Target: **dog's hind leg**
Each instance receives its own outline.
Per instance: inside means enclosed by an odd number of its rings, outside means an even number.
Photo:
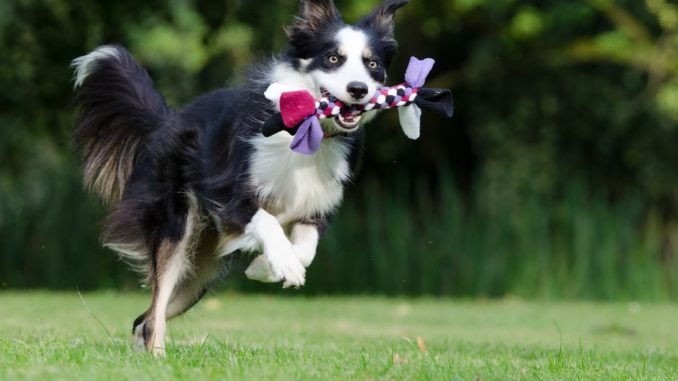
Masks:
[[[214,266],[203,263],[193,265],[193,271],[182,281],[176,285],[167,305],[165,313],[165,320],[167,321],[186,312],[198,302],[208,291],[210,287],[218,278],[219,270],[218,265],[215,261]],[[146,321],[151,309],[150,308],[136,318],[133,324],[133,334],[135,338],[135,346],[138,348],[143,348],[145,344],[145,331]]]
[[[186,246],[191,250],[190,255],[191,260],[190,268],[175,285],[165,309],[165,317],[166,321],[187,311],[199,301],[207,292],[210,286],[219,278],[221,271],[219,259],[214,250],[216,245],[216,238],[208,232],[196,230],[190,239],[199,241],[195,248],[191,245]],[[134,320],[133,331],[136,346],[142,348],[145,342],[144,333],[147,319],[153,306]],[[199,240],[195,235],[200,234]]]
[[[176,288],[167,307],[166,317],[168,320],[185,312],[195,305],[207,292],[212,284],[220,277],[221,268],[218,258],[212,249],[209,251],[199,250],[194,259],[193,266],[191,274],[182,281]]]
[[[190,264],[184,243],[189,237],[184,236],[181,241],[176,242],[166,239],[162,241],[155,253],[153,278],[152,280],[153,298],[151,306],[146,314],[145,322],[141,331],[146,349],[155,355],[164,356],[164,340],[166,328],[166,318],[169,301],[177,285],[190,269]]]
[[[219,263],[215,257],[214,263],[205,261],[198,261],[192,265],[192,270],[181,282],[177,283],[170,298],[165,310],[165,322],[186,312],[198,302],[208,291],[210,287],[219,277]],[[148,317],[151,311],[151,307],[149,309],[136,318],[133,325],[133,334],[135,338],[135,347],[142,349],[146,343],[148,332],[146,326]],[[159,334],[156,322],[156,336]]]
[[[150,280],[152,291],[152,302],[149,309],[135,320],[134,333],[137,339],[143,338],[143,343],[148,351],[160,356],[164,355],[164,341],[168,311],[168,307],[172,298],[182,281],[192,275],[192,261],[195,251],[196,232],[199,228],[199,221],[195,206],[190,206],[184,215],[170,215],[175,212],[169,212],[164,220],[166,225],[157,230],[163,234],[157,238],[152,253],[151,259]]]

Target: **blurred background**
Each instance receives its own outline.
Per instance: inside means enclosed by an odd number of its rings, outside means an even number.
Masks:
[[[395,82],[402,77],[409,56],[434,57],[438,62],[427,84],[454,90],[457,114],[451,121],[425,113],[421,140],[407,141],[397,126],[397,113],[385,113],[368,128],[367,152],[360,175],[347,192],[346,201],[322,242],[302,293],[327,294],[442,295],[460,297],[498,297],[666,300],[678,297],[678,5],[666,0],[523,1],[519,0],[415,0],[398,14],[397,38],[402,49],[390,72]],[[169,104],[179,107],[201,93],[225,85],[238,83],[252,61],[280,52],[286,43],[282,28],[297,10],[297,1],[196,0],[134,1],[5,0],[0,2],[0,289],[29,288],[72,289],[139,289],[138,276],[98,242],[99,221],[105,214],[98,200],[82,191],[79,163],[68,140],[74,123],[70,61],[99,45],[116,41],[126,46],[150,72]],[[369,12],[380,0],[336,0],[348,23]],[[279,285],[258,285],[238,275],[225,282],[226,287],[242,291],[261,290],[277,292]]]

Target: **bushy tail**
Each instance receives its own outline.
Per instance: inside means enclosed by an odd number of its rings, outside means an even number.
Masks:
[[[75,71],[76,104],[79,110],[79,117],[73,137],[76,146],[83,154],[84,174],[84,182],[87,187],[100,195],[104,201],[111,202],[120,198],[134,166],[135,157],[139,146],[147,135],[162,124],[163,119],[171,112],[158,92],[147,72],[139,65],[125,48],[115,45],[106,45],[98,48],[86,55],[75,59],[72,64]]]

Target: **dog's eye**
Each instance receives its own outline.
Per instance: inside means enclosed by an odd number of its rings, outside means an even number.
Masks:
[[[379,67],[379,63],[377,61],[373,60],[370,60],[368,64],[369,69],[375,70],[376,69]]]
[[[339,64],[339,57],[336,55],[331,55],[327,57],[327,61],[331,64],[336,65],[338,62]]]

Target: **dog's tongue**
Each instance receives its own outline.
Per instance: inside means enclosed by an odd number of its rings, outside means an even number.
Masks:
[[[342,117],[345,122],[349,123],[353,123],[355,119],[355,116],[352,114],[342,114]]]

